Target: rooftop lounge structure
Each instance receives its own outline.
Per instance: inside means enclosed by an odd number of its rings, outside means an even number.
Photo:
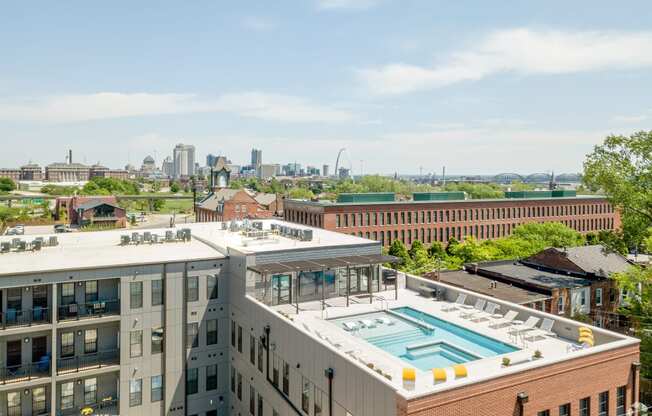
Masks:
[[[628,409],[638,400],[639,340],[444,283],[402,274],[386,267],[397,259],[382,254],[380,242],[275,220],[189,224],[182,227],[129,233],[118,231],[76,233],[42,237],[40,242],[0,237],[0,413],[13,415],[120,414],[302,416],[487,415],[536,415],[548,409],[553,415],[566,408],[575,415],[590,406],[592,415],[605,408],[612,414]]]

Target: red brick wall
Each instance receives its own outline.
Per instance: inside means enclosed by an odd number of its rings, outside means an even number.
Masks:
[[[591,415],[596,415],[598,407],[598,393],[609,390],[609,415],[615,415],[616,403],[616,388],[627,385],[626,406],[632,406],[633,378],[637,376],[632,369],[632,363],[639,360],[638,345],[610,351],[504,377],[408,401],[400,398],[397,403],[397,416],[499,416],[520,415],[517,395],[522,392],[526,393],[529,399],[524,408],[524,416],[536,416],[539,411],[550,409],[550,415],[559,415],[559,405],[571,403],[571,415],[579,415],[579,400],[586,397],[591,397]],[[638,379],[636,385],[638,390]]]
[[[418,239],[427,244],[436,241],[447,242],[446,229],[449,229],[448,237],[453,236],[452,228],[458,240],[471,234],[478,239],[500,238],[511,234],[513,228],[521,224],[532,222],[561,222],[581,232],[586,232],[620,228],[620,215],[602,198],[562,199],[564,198],[544,200],[520,200],[500,199],[492,201],[476,201],[470,200],[453,202],[368,204],[323,206],[303,203],[298,201],[285,201],[284,218],[289,221],[323,228],[348,234],[359,235],[384,242],[387,247],[396,237],[408,245]],[[394,222],[394,213],[399,213],[399,225]],[[392,223],[388,224],[386,220],[387,213],[391,213]],[[380,217],[381,212],[385,217],[385,224],[381,226]],[[407,225],[408,212],[411,213],[412,223]],[[366,222],[366,215],[370,213],[371,225]],[[520,209],[520,215],[513,216],[513,212]],[[440,212],[444,213],[444,220],[440,222]],[[401,222],[401,214],[405,215],[405,224]],[[436,223],[432,218],[433,211],[437,216]],[[431,220],[428,221],[427,211],[431,212]],[[373,223],[373,214],[376,214],[377,222]],[[344,220],[344,215],[348,216],[348,226]],[[360,226],[359,213],[364,219]],[[353,226],[352,215],[357,217]],[[420,220],[423,211],[425,222]],[[476,212],[482,215],[476,220]],[[475,230],[475,226],[479,226],[477,236]],[[381,240],[380,235],[382,231],[385,238]],[[481,233],[480,227],[484,227],[485,232]],[[340,219],[339,228],[337,221],[338,214]],[[414,219],[418,212],[418,222]],[[390,240],[386,237],[390,231]],[[448,221],[445,215],[448,210]],[[415,231],[419,234],[415,238]]]

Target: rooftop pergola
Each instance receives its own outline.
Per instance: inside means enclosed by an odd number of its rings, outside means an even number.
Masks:
[[[402,262],[399,258],[394,256],[378,254],[379,255],[366,255],[324,258],[297,261],[279,262],[261,264],[249,266],[248,269],[261,275],[266,287],[269,280],[268,277],[272,275],[288,273],[294,273],[297,275],[302,272],[322,272],[330,270],[346,268],[346,304],[349,305],[351,290],[351,268],[376,265],[385,263],[396,264]],[[294,295],[291,278],[289,282],[290,305],[293,297],[296,308],[298,313],[299,307],[299,287],[296,288],[296,295]],[[325,308],[326,291],[325,288],[325,275],[323,272],[321,276],[322,280],[322,309]],[[370,304],[373,301],[372,286],[369,281],[367,285]],[[395,290],[397,290],[397,283],[394,281]],[[297,280],[298,285],[301,283]]]

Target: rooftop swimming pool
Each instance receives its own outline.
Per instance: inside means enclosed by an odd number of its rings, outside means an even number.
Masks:
[[[416,368],[426,371],[436,367],[445,367],[516,351],[518,348],[438,318],[410,307],[401,307],[385,312],[377,312],[334,319],[332,322],[355,336],[359,337],[389,353],[406,361]]]

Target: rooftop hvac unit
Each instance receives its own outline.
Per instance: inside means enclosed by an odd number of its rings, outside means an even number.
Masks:
[[[313,230],[309,229],[304,229],[301,234],[301,240],[304,241],[312,241],[313,237]]]
[[[121,235],[120,240],[120,244],[123,245],[128,245],[130,243],[130,239],[129,235]]]
[[[278,224],[274,223],[272,223],[271,226],[271,230],[274,231],[278,230],[279,226]]]
[[[131,239],[133,243],[137,244],[139,243],[139,239],[140,237],[139,233],[135,232],[133,233],[132,234]]]
[[[255,221],[251,223],[251,226],[255,229],[259,230],[263,230],[263,223],[260,221]]]
[[[4,242],[0,243],[0,253],[7,253],[9,252],[11,248],[11,244],[8,242]]]
[[[176,232],[176,239],[179,240],[184,240],[184,231],[182,229],[178,229]]]
[[[191,239],[191,229],[187,228],[185,228],[181,230],[183,234],[183,240],[186,241],[190,241]]]
[[[169,242],[170,242],[174,241],[174,232],[171,230],[167,230],[165,233],[165,240]]]
[[[11,241],[11,247],[13,248],[17,248],[19,243],[21,242],[21,239],[19,238],[13,238]]]
[[[153,234],[151,237],[151,242],[154,243],[159,243],[159,235],[157,234]]]
[[[42,240],[36,239],[34,240],[33,240],[31,244],[33,252],[34,251],[40,251],[43,243]]]
[[[221,230],[227,230],[228,228],[228,223],[226,222],[222,222],[221,225]]]
[[[145,242],[151,242],[152,238],[152,236],[151,232],[144,232],[143,237]]]
[[[292,237],[297,238],[299,237],[299,234],[300,230],[295,228],[293,228],[292,227],[291,232]]]
[[[58,245],[58,238],[55,236],[50,236],[49,239],[48,245],[52,247]]]
[[[40,241],[43,245],[44,239],[43,237],[37,237],[36,236],[35,241]]]
[[[19,240],[16,247],[17,251],[25,251],[27,245],[25,241],[21,240]]]

